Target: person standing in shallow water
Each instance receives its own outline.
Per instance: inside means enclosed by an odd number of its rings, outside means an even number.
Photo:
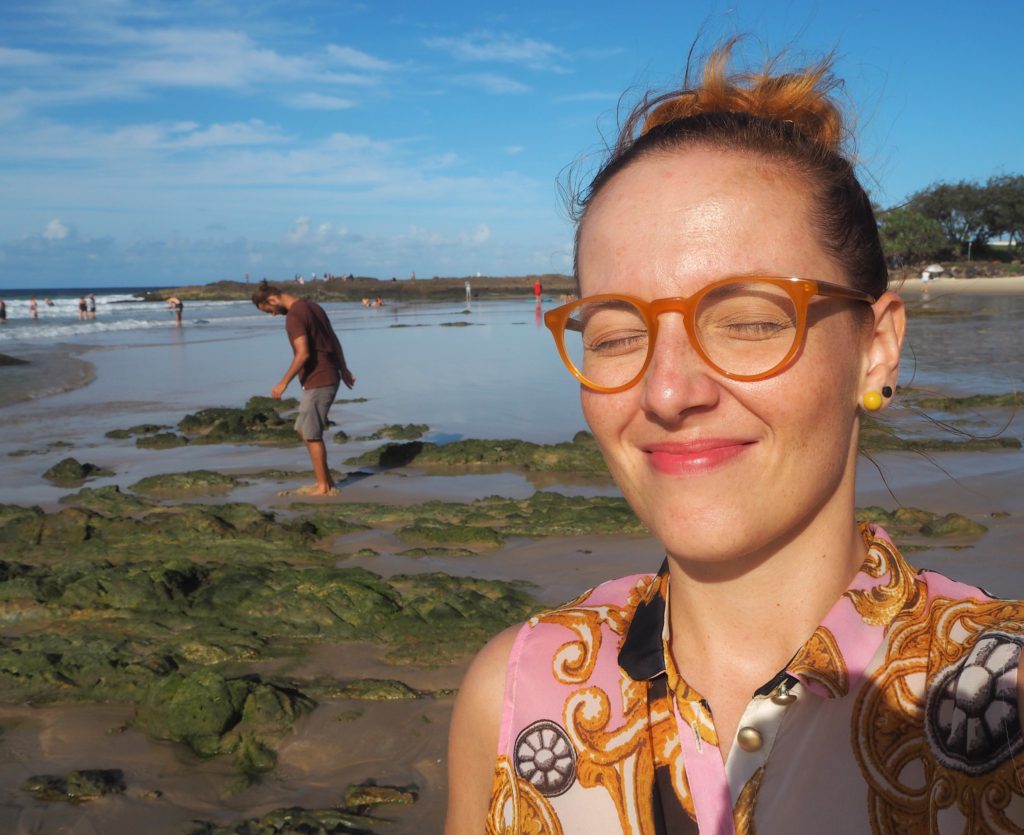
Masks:
[[[886,407],[896,390],[905,320],[903,301],[891,290],[874,214],[843,145],[845,131],[828,62],[792,72],[727,73],[732,43],[711,54],[698,83],[643,100],[626,121],[617,144],[577,203],[576,270],[580,298],[544,314],[558,353],[579,386],[583,414],[625,499],[666,551],[665,563],[607,583],[492,639],[472,663],[455,702],[450,736],[447,835],[542,833],[553,835],[714,835],[1016,833],[1024,831],[1024,738],[1021,733],[1024,602],[996,600],[978,588],[911,567],[881,526],[857,522],[854,505],[859,433],[864,416]]]
[[[280,400],[290,382],[297,376],[303,388],[295,427],[305,443],[312,463],[316,484],[300,489],[300,493],[310,495],[335,495],[337,490],[329,469],[323,435],[328,423],[327,417],[341,381],[351,390],[356,380],[347,366],[340,342],[325,312],[318,304],[293,296],[270,284],[264,279],[252,296],[253,303],[263,312],[286,317],[286,331],[293,350],[293,359],[281,380],[272,390],[271,397]]]

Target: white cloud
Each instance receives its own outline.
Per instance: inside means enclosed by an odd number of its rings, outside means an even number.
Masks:
[[[314,92],[304,92],[286,101],[289,106],[301,109],[324,110],[331,111],[347,109],[355,106],[355,102],[350,99],[327,95]]]
[[[351,47],[331,44],[327,49],[328,56],[344,66],[358,70],[387,72],[397,68],[397,65]]]
[[[531,91],[529,86],[513,79],[499,75],[487,73],[474,74],[455,76],[452,80],[461,85],[476,88],[488,93],[500,95],[511,94],[521,94]]]
[[[504,147],[504,152],[509,155],[516,155],[520,154],[525,150],[525,146],[519,145],[508,145]]]
[[[22,67],[42,66],[51,63],[50,57],[45,54],[30,50],[0,47],[0,67],[8,69]]]
[[[532,69],[565,72],[560,63],[565,57],[563,51],[552,44],[529,38],[518,38],[508,34],[495,34],[486,31],[472,33],[458,38],[450,37],[429,38],[424,42],[427,46],[447,53],[458,60],[473,62],[493,62],[518,64]]]
[[[54,217],[46,226],[43,233],[43,237],[49,241],[63,240],[69,235],[69,229],[58,219]]]

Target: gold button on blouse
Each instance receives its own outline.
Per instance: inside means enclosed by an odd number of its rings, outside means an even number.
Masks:
[[[739,729],[737,733],[737,740],[739,745],[744,751],[751,752],[755,752],[761,749],[763,745],[763,738],[761,734],[757,729],[748,726]]]

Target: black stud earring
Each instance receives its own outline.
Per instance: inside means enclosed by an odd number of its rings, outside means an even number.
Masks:
[[[893,388],[887,385],[882,387],[881,393],[884,398],[888,399],[893,396]]]

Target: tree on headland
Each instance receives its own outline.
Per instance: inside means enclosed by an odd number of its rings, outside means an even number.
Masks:
[[[987,198],[986,205],[986,220],[993,237],[1006,236],[1010,246],[1024,247],[1024,175],[1000,175],[989,179],[985,188]]]
[[[943,256],[951,248],[940,224],[935,220],[914,209],[905,206],[888,210],[879,214],[879,229],[882,246],[890,266],[898,267],[926,260],[932,260]]]
[[[947,240],[953,247],[958,256],[969,252],[970,248],[984,245],[992,235],[988,222],[988,197],[986,187],[966,181],[955,183],[937,183],[913,195],[907,203],[907,207],[938,223]]]

